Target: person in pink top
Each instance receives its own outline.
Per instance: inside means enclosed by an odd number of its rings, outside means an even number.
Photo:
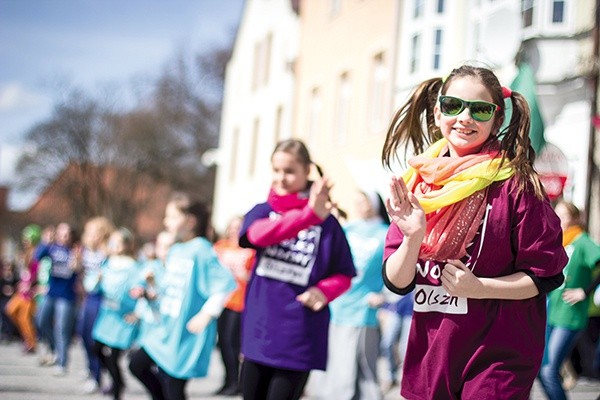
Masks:
[[[37,288],[38,261],[34,257],[35,249],[41,238],[41,229],[38,225],[32,224],[24,228],[22,235],[22,243],[23,247],[22,260],[22,268],[20,272],[20,279],[17,291],[11,298],[7,304],[5,310],[6,314],[14,323],[22,337],[24,342],[24,353],[35,353],[37,344],[37,333],[35,327],[34,320],[36,309],[36,304],[34,298]]]
[[[546,294],[561,284],[567,257],[562,245],[560,222],[551,206],[533,166],[534,153],[529,140],[530,117],[527,102],[522,95],[503,87],[490,69],[465,65],[453,70],[446,79],[432,78],[417,87],[408,101],[396,114],[387,135],[382,154],[384,164],[390,166],[400,144],[411,144],[418,155],[408,160],[409,168],[401,178],[392,177],[387,209],[392,221],[387,235],[383,269],[384,281],[390,290],[403,294],[414,291],[414,309],[401,385],[401,395],[408,399],[494,399],[527,400],[543,356],[546,319]],[[505,98],[511,109],[511,121],[505,121]]]
[[[257,204],[245,215],[240,234],[240,247],[256,249],[256,260],[247,288],[246,302],[242,317],[242,352],[244,359],[241,375],[243,400],[260,400],[299,399],[312,369],[325,370],[328,350],[328,331],[330,315],[328,304],[348,289],[356,272],[350,248],[342,227],[331,213],[333,205],[329,197],[330,182],[325,178],[309,181],[312,163],[308,150],[302,141],[290,139],[278,143],[271,157],[272,171],[272,185],[266,202]]]

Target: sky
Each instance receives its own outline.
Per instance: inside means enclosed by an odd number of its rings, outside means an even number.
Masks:
[[[224,43],[235,33],[243,10],[244,0],[0,0],[0,184],[11,186],[15,182],[14,165],[19,153],[25,147],[24,138],[27,130],[50,115],[61,82],[93,93],[107,88],[131,85],[135,79],[157,76],[166,63],[180,51],[199,52]],[[22,208],[22,201],[11,196],[9,200],[10,208]]]

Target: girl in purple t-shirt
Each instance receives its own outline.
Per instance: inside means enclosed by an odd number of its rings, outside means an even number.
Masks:
[[[447,79],[435,78],[422,83],[393,119],[383,149],[383,162],[389,167],[401,144],[411,143],[417,155],[409,160],[409,167],[402,178],[392,178],[387,208],[393,222],[388,232],[384,257],[384,280],[390,289],[401,294],[414,290],[414,310],[400,393],[408,399],[527,399],[541,362],[544,345],[546,293],[560,285],[567,258],[561,243],[560,223],[549,202],[533,166],[534,153],[529,140],[530,115],[526,100],[522,95],[501,86],[496,76],[488,69],[465,65],[451,71]],[[503,130],[505,98],[511,102],[512,116],[507,127]],[[427,122],[427,131],[423,132],[422,120]]]
[[[245,308],[242,315],[242,352],[244,359],[241,375],[242,391],[245,400],[298,399],[301,395],[311,369],[324,370],[326,366],[329,314],[328,303],[349,288],[355,270],[349,246],[342,228],[331,212],[332,206],[329,196],[330,183],[325,178],[310,182],[308,178],[312,162],[303,142],[291,139],[278,143],[272,156],[272,185],[267,202],[256,205],[245,217],[240,234],[240,246],[257,249],[256,259],[247,289]]]

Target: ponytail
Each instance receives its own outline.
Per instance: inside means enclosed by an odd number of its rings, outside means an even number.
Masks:
[[[442,137],[440,130],[435,124],[435,120],[433,111],[443,79],[438,77],[424,81],[415,89],[406,103],[397,111],[393,117],[387,132],[382,152],[382,164],[389,169],[394,160],[397,156],[397,151],[400,146],[404,146],[405,150],[405,155],[408,148],[407,144],[411,143],[415,154],[422,153],[429,145]],[[425,125],[427,132],[422,129]]]
[[[523,191],[531,183],[535,194],[539,199],[545,198],[545,191],[541,182],[533,166],[535,159],[535,152],[531,144],[529,135],[531,119],[529,106],[524,96],[517,92],[511,92],[509,98],[512,103],[512,112],[511,119],[507,127],[503,131],[499,133],[500,144],[503,160],[508,158],[510,166],[514,169],[519,181],[518,186],[518,192]]]

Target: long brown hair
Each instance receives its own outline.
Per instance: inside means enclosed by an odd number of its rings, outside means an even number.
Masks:
[[[501,167],[507,164],[514,168],[518,183],[518,192],[531,185],[536,196],[541,199],[545,197],[545,192],[537,174],[532,166],[536,157],[529,138],[530,112],[526,99],[518,92],[509,93],[512,104],[512,117],[505,129],[500,130],[505,118],[503,89],[496,75],[490,69],[468,65],[464,65],[453,70],[444,81],[441,77],[426,80],[416,87],[407,101],[394,115],[387,132],[382,152],[382,164],[389,169],[393,161],[399,159],[397,153],[400,147],[404,147],[406,156],[408,145],[412,145],[415,154],[421,153],[434,142],[442,138],[441,130],[435,125],[434,110],[438,95],[446,93],[449,87],[455,79],[467,77],[477,78],[488,90],[492,97],[494,103],[501,107],[497,112],[487,145],[497,142],[502,159]]]

